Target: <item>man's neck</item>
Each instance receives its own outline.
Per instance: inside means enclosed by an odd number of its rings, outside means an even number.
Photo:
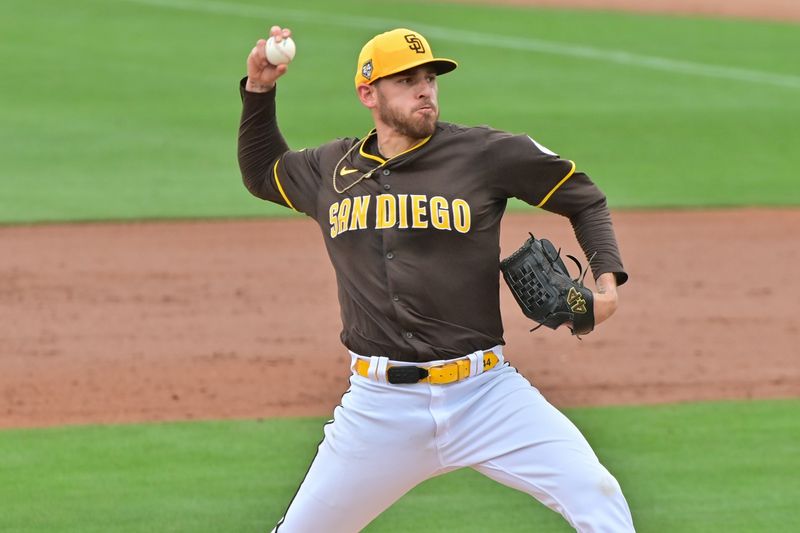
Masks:
[[[380,153],[384,158],[388,159],[396,156],[410,149],[421,142],[424,139],[415,139],[400,134],[393,129],[377,127],[377,146]]]

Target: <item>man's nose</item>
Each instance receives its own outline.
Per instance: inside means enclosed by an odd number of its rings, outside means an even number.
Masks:
[[[424,80],[418,84],[417,93],[419,98],[429,98],[432,93],[432,88],[430,84],[426,81],[428,80]]]

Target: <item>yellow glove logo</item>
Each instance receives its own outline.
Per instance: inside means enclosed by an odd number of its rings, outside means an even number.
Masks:
[[[573,287],[570,287],[567,297],[567,302],[570,308],[573,313],[585,314],[587,310],[586,302],[582,295]]]

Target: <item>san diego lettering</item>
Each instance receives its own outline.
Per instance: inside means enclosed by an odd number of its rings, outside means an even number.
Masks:
[[[455,231],[466,234],[471,228],[471,212],[469,204],[464,199],[455,199],[450,202],[442,196],[435,196],[428,199],[427,195],[407,194],[381,194],[376,197],[362,196],[346,198],[332,204],[329,209],[330,234],[332,238],[346,231],[368,229],[368,217],[371,211],[374,216],[369,218],[374,221],[374,229],[380,230],[393,228],[404,229],[420,229],[433,228],[438,230]]]

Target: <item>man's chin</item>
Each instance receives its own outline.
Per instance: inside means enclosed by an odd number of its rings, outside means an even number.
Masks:
[[[416,139],[422,139],[433,135],[438,117],[436,115],[422,116],[421,113],[416,112],[403,121],[396,121],[391,125],[400,133],[408,137]]]
[[[437,119],[436,115],[431,114],[418,121],[415,128],[419,133],[418,138],[422,138],[430,136],[434,133]]]

